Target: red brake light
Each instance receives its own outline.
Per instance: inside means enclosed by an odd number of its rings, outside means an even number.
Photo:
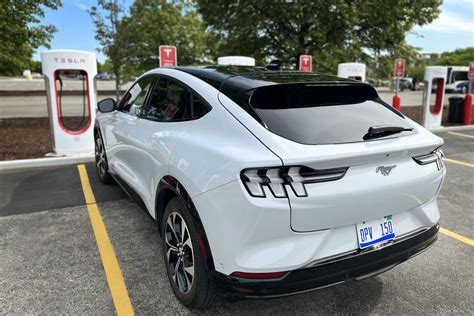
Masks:
[[[287,274],[287,272],[280,272],[260,273],[256,273],[238,272],[234,272],[230,275],[236,277],[250,279],[279,279],[281,278]]]

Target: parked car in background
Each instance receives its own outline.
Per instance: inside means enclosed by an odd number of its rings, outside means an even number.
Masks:
[[[470,81],[464,81],[457,83],[455,87],[453,92],[458,93],[464,93],[464,94],[468,92],[469,82]],[[474,79],[471,84],[471,91],[474,91]]]
[[[96,75],[96,79],[101,80],[110,80],[112,79],[110,74],[106,72],[101,72],[103,73],[99,73]]]
[[[448,66],[448,71],[445,89],[446,92],[454,92],[458,84],[465,81],[468,81],[468,73],[469,67],[467,66]]]

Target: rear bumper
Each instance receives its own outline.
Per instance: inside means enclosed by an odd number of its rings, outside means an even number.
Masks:
[[[283,296],[305,292],[345,282],[351,280],[361,280],[386,271],[422,252],[434,244],[438,236],[439,224],[401,241],[384,247],[366,252],[357,252],[325,262],[319,264],[313,267],[291,271],[282,278],[277,280],[250,280],[229,276],[216,272],[216,289],[219,294],[226,297],[246,297],[250,298]]]

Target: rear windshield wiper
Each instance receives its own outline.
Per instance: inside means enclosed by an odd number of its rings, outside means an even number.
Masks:
[[[363,136],[364,141],[365,140],[382,137],[399,133],[406,131],[411,131],[414,129],[412,128],[407,128],[395,126],[378,126],[376,127],[371,127],[369,128],[367,133]]]

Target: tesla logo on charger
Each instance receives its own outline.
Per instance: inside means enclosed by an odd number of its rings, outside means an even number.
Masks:
[[[299,65],[299,69],[300,71],[304,71],[311,72],[312,70],[312,56],[310,55],[300,55]]]
[[[376,173],[380,172],[383,176],[388,176],[392,170],[396,167],[396,165],[393,165],[389,166],[380,166],[376,168]]]
[[[175,46],[161,45],[162,46],[159,46],[160,57],[159,55],[160,63],[160,67],[170,67],[177,66],[177,59],[176,48]]]
[[[54,58],[54,60],[56,63],[77,64],[83,64],[85,63],[85,59],[83,58]]]

